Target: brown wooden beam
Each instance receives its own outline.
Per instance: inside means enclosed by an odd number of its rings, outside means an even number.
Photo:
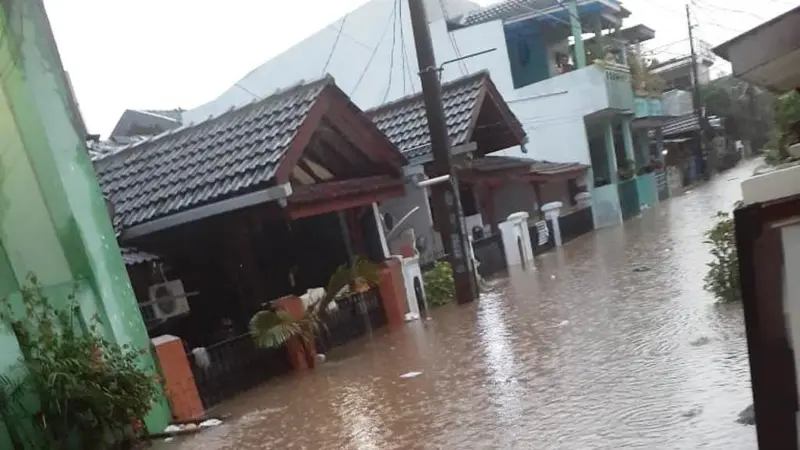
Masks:
[[[322,199],[315,201],[299,204],[293,204],[290,202],[286,209],[289,217],[294,220],[352,208],[359,206],[365,206],[370,205],[375,202],[380,202],[392,198],[399,197],[405,195],[405,187],[401,185],[382,189],[373,192],[354,195],[350,195],[337,199]]]
[[[280,184],[287,183],[290,179],[292,171],[297,163],[302,157],[310,142],[311,143],[316,130],[319,128],[320,123],[330,108],[332,103],[331,98],[330,91],[324,91],[317,96],[317,100],[311,107],[305,119],[298,129],[296,134],[291,143],[289,149],[286,153],[277,169],[275,176],[276,184]]]

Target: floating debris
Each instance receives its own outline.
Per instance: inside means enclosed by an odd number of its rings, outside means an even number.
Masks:
[[[696,406],[691,409],[683,413],[683,417],[688,418],[693,418],[701,414],[703,410],[702,406]]]
[[[420,315],[416,313],[410,312],[405,314],[404,319],[405,322],[410,322],[415,321],[420,319]]]
[[[326,355],[322,353],[318,353],[315,355],[315,359],[318,364],[320,364],[325,363],[326,359]]]
[[[423,373],[421,372],[415,371],[411,371],[413,372],[410,372],[400,375],[400,378],[407,379],[413,378],[417,377]]]
[[[222,425],[223,422],[221,420],[214,418],[203,421],[199,425],[199,427],[204,428],[217,426]]]
[[[651,270],[651,268],[646,266],[640,266],[633,269],[633,272],[637,272],[639,273],[643,272],[647,272]]]
[[[703,336],[702,336],[690,342],[690,346],[696,347],[708,344],[711,340],[709,337]]]
[[[567,320],[565,320],[561,322],[558,326],[559,327],[563,327],[569,324],[569,321]]]
[[[744,425],[755,425],[755,420],[754,405],[752,404],[744,409],[739,415],[737,422]]]

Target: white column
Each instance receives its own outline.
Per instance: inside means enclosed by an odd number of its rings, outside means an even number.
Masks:
[[[386,237],[386,231],[384,227],[384,223],[377,203],[373,202],[372,206],[374,218],[377,226],[383,254],[384,259],[389,257],[390,253],[387,242]]]
[[[557,246],[562,246],[562,239],[560,227],[560,210],[563,206],[562,202],[551,202],[542,206],[542,210],[544,213],[546,219],[551,221],[553,226],[553,232],[555,244]]]

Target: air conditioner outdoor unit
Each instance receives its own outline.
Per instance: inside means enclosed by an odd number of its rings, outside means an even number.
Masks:
[[[165,319],[189,313],[190,309],[187,297],[181,280],[174,280],[149,286],[149,302],[142,305],[142,311],[144,318]]]

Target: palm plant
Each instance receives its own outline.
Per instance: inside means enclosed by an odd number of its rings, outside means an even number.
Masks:
[[[333,302],[347,293],[359,293],[364,292],[379,283],[379,266],[368,260],[358,258],[352,266],[342,265],[332,275],[325,290],[324,296],[308,305],[302,318],[297,318],[285,310],[266,309],[258,312],[250,320],[249,329],[257,346],[264,348],[277,348],[296,338],[300,339],[307,356],[311,356],[309,351],[313,346],[315,338],[320,332],[326,330],[325,321],[329,313],[329,308]]]

